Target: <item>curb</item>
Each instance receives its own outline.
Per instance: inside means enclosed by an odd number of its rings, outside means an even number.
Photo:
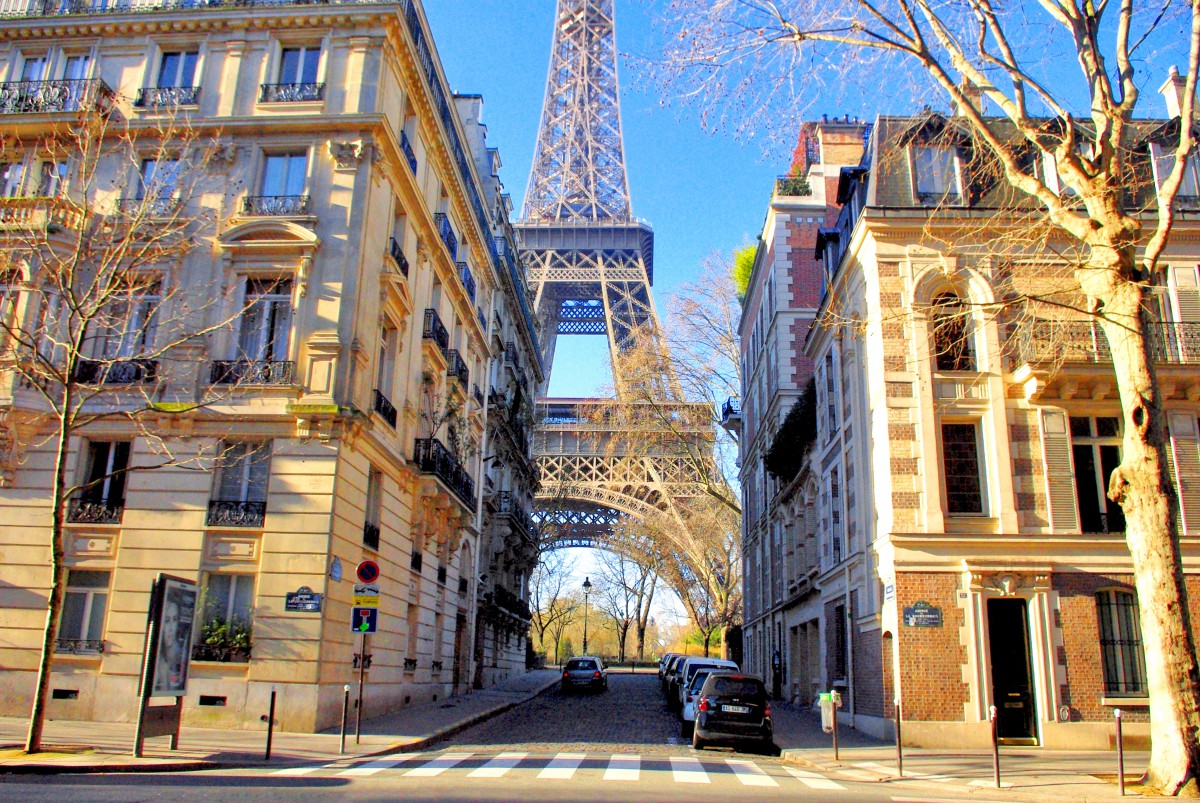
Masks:
[[[203,760],[181,762],[166,762],[159,764],[68,765],[52,764],[19,764],[0,767],[0,775],[53,775],[118,773],[122,774],[145,773],[165,773],[192,772],[215,768],[216,763]]]

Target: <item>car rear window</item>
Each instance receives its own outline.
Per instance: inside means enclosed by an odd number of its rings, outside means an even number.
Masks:
[[[726,667],[716,664],[693,664],[688,666],[688,676],[690,680],[700,669],[704,669],[710,672],[722,670],[732,671],[734,667]]]
[[[752,696],[765,693],[765,688],[759,681],[746,678],[727,678],[719,677],[713,680],[712,693],[720,695]]]
[[[566,667],[567,670],[589,670],[597,668],[592,660],[575,659],[571,659],[568,663]]]

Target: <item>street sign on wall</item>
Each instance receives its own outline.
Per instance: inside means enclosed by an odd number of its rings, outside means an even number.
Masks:
[[[356,577],[360,583],[369,584],[374,583],[380,578],[380,569],[378,564],[372,560],[364,560],[358,564],[356,571]]]
[[[353,604],[354,607],[364,607],[379,608],[380,592],[379,586],[375,584],[364,583],[354,585]]]

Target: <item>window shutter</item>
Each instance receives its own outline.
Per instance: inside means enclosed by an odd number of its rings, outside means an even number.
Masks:
[[[1168,467],[1175,483],[1180,505],[1180,524],[1184,534],[1200,534],[1200,438],[1197,433],[1197,420],[1195,416],[1183,413],[1170,413],[1169,420],[1172,452]]]
[[[1060,532],[1080,532],[1080,525],[1075,490],[1073,461],[1067,425],[1067,416],[1061,411],[1042,410],[1041,416],[1046,483],[1052,530]]]
[[[1195,267],[1172,267],[1169,272],[1175,303],[1176,322],[1183,323],[1200,323],[1200,281]]]

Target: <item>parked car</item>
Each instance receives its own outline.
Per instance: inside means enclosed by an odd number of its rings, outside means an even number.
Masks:
[[[761,679],[743,674],[714,672],[705,681],[696,699],[697,709],[692,738],[693,749],[701,750],[713,741],[748,741],[756,743],[764,750],[773,750],[773,728],[767,690]]]
[[[696,673],[684,693],[682,707],[680,711],[681,727],[681,737],[690,738],[694,724],[697,698],[701,689],[709,676],[716,672],[733,670],[714,669],[709,667],[702,667]]]
[[[709,658],[693,656],[686,659],[680,666],[675,685],[676,695],[672,709],[678,711],[682,709],[683,699],[691,681],[698,670],[704,667],[729,670],[736,672],[741,670],[735,661],[715,658]]]
[[[669,706],[674,677],[679,666],[687,656],[680,654],[676,654],[669,659],[664,669],[663,675],[661,679],[661,683],[664,694],[666,694]]]
[[[562,692],[569,692],[576,689],[587,689],[598,690],[602,692],[607,691],[607,670],[600,658],[592,656],[582,656],[569,659],[563,671],[561,686]]]
[[[664,679],[666,668],[671,659],[680,654],[676,653],[667,653],[660,657],[658,665],[658,677],[661,684],[665,690]]]

